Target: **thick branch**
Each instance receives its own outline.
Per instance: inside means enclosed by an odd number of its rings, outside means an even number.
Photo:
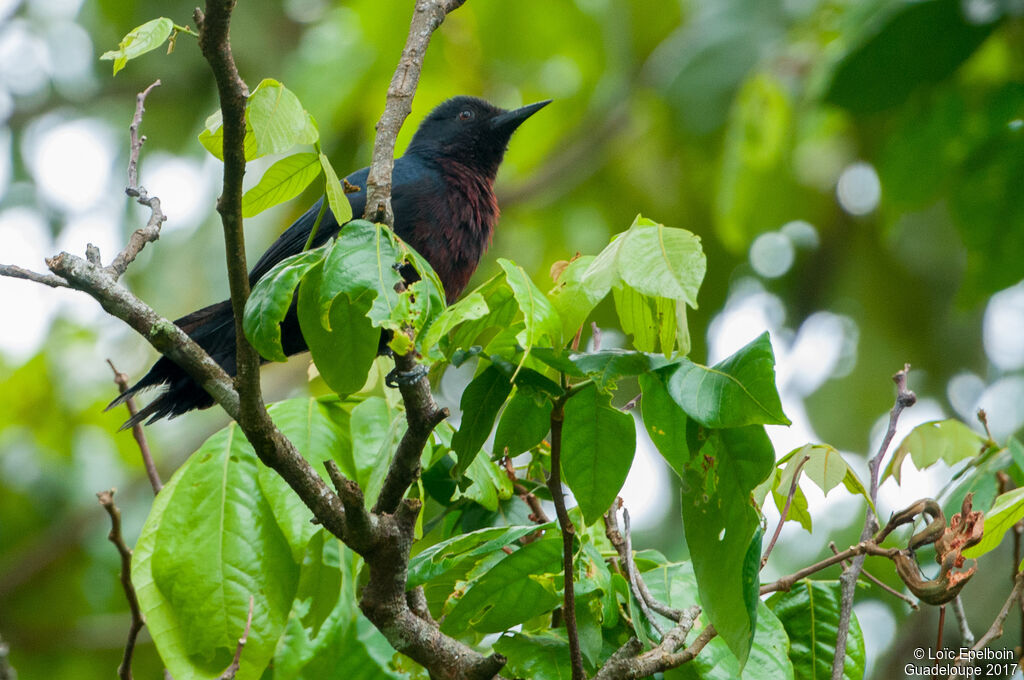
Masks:
[[[243,327],[244,309],[250,291],[246,259],[241,203],[246,160],[244,155],[245,115],[248,91],[237,70],[229,40],[231,14],[235,4],[233,0],[207,0],[205,16],[197,9],[193,15],[199,31],[199,46],[215,77],[222,115],[224,169],[221,195],[217,202],[217,210],[221,217],[224,236],[231,303],[234,315],[237,372],[235,380],[240,400],[239,424],[261,428],[266,434],[274,428],[262,402],[259,377],[260,357],[246,338]]]
[[[374,513],[391,513],[395,511],[407,491],[419,476],[421,455],[433,429],[449,415],[448,410],[439,408],[434,399],[428,379],[424,376],[410,384],[400,383],[399,388],[403,398],[408,426],[398,446],[373,509]],[[415,356],[411,353],[395,357],[396,369],[402,373],[410,373],[417,368]]]
[[[145,622],[143,618],[135,590],[131,581],[131,562],[132,552],[127,546],[122,535],[120,511],[114,503],[113,498],[115,491],[111,490],[97,493],[97,498],[110,517],[111,521],[111,529],[107,538],[116,546],[121,559],[120,580],[128,602],[131,614],[130,628],[121,663],[118,669],[118,677],[122,680],[132,680],[131,663],[137,637]]]
[[[862,570],[865,559],[864,555],[858,555],[852,562],[851,566],[843,572],[840,578],[841,588],[840,614],[837,633],[837,645],[832,667],[832,680],[841,680],[844,672],[847,640],[852,613],[853,601],[856,583]],[[894,436],[899,417],[903,410],[916,402],[916,395],[907,389],[907,375],[911,367],[907,363],[903,369],[894,375],[893,379],[897,387],[897,396],[890,414],[888,429],[876,455],[869,461],[870,479],[869,495],[872,503],[876,503],[879,481],[879,473],[884,456]],[[878,531],[878,521],[870,504],[866,510],[864,526],[861,535],[861,541],[866,541]]]
[[[372,162],[367,180],[367,193],[364,216],[370,220],[393,225],[393,212],[391,206],[391,193],[395,143],[401,126],[411,112],[412,102],[418,83],[426,50],[433,33],[443,22],[447,14],[463,5],[466,0],[417,0],[406,43],[388,89],[385,108],[378,123]]]

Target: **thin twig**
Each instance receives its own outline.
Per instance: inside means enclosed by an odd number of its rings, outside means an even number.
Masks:
[[[625,564],[627,579],[634,590],[634,595],[641,603],[641,607],[646,606],[672,621],[679,622],[685,612],[665,605],[653,597],[646,583],[636,567],[632,549],[630,520],[628,510],[622,506],[622,499],[618,498],[610,511],[605,516],[606,534],[618,554],[618,561]],[[622,507],[624,530],[620,532],[618,525],[616,512],[618,507]],[[653,618],[645,608],[645,614],[653,623]],[[655,624],[660,633],[661,629]]]
[[[136,423],[131,429],[138,446],[154,495],[158,494],[163,487],[163,483],[157,470],[141,423]],[[107,362],[114,374],[114,381],[122,394],[129,388],[128,376],[118,370],[108,357]],[[125,403],[130,414],[133,418],[138,411],[133,398],[129,397]]]
[[[856,584],[866,557],[862,554],[853,559],[851,566],[840,576],[841,588],[840,613],[837,632],[836,650],[832,666],[832,680],[841,680],[844,673],[846,650]],[[879,483],[879,473],[884,456],[895,434],[899,417],[904,409],[916,404],[916,395],[907,388],[907,378],[910,368],[910,364],[905,364],[903,369],[892,376],[897,388],[897,394],[894,405],[890,412],[889,424],[885,435],[877,453],[869,462],[870,480],[869,494],[872,504],[876,503]],[[861,535],[862,542],[867,540],[878,531],[878,522],[870,503],[866,510],[865,520]]]
[[[554,503],[563,541],[564,602],[563,609],[568,639],[573,680],[586,680],[578,634],[575,606],[573,552],[573,543],[575,528],[567,513],[562,485],[560,467],[561,457],[562,429],[564,418],[564,402],[560,399],[555,402],[550,418],[551,432],[551,444],[550,473],[546,482]]]
[[[137,95],[135,113],[129,127],[130,143],[130,156],[128,168],[128,183],[125,189],[125,193],[136,200],[139,204],[150,208],[150,217],[145,227],[134,231],[124,249],[117,254],[107,269],[116,279],[123,275],[128,267],[136,258],[146,244],[158,240],[161,227],[166,218],[161,209],[160,199],[147,193],[146,188],[139,186],[137,166],[142,145],[146,140],[145,136],[140,136],[139,131],[144,111],[144,103],[150,92],[161,84],[161,80],[157,80]]]
[[[1016,576],[1014,587],[990,627],[969,649],[978,650],[987,647],[989,643],[998,638],[1004,633],[1003,626],[1013,606],[1024,594],[1024,571]],[[954,664],[960,666],[966,662],[965,658],[959,655]]]
[[[767,562],[771,552],[778,539],[786,519],[797,489],[801,470],[805,463],[810,460],[810,456],[804,456],[802,460],[798,463],[794,471],[792,480],[780,518],[771,539],[762,556],[760,566],[763,569]]]
[[[126,544],[122,535],[120,511],[113,501],[115,489],[110,490],[97,493],[97,498],[110,517],[111,527],[108,538],[118,551],[121,559],[120,579],[130,608],[131,620],[128,636],[125,646],[122,661],[117,672],[120,680],[132,680],[131,664],[137,637],[145,622],[140,607],[134,587],[131,581],[131,565],[132,551]]]
[[[218,680],[234,680],[235,677],[240,667],[240,661],[242,652],[247,642],[251,628],[254,605],[254,597],[250,595],[247,619],[243,635],[239,638],[233,660],[226,670],[219,676]]]
[[[876,577],[864,568],[861,575],[888,593],[906,602],[912,609],[917,610],[920,608],[917,602],[909,596],[894,589]],[[829,547],[835,555],[839,552],[834,542],[830,541]],[[842,563],[845,568],[849,567],[850,562],[846,561]]]
[[[414,13],[404,48],[388,89],[384,110],[378,123],[371,164],[367,180],[364,218],[393,226],[394,217],[391,205],[391,193],[395,143],[400,129],[411,111],[426,51],[433,33],[441,24],[449,13],[462,6],[466,0],[418,0],[415,5]]]
[[[624,559],[628,578],[633,594],[646,618],[663,639],[666,634],[654,616],[646,598],[640,589],[640,577],[633,558],[629,515],[627,509],[623,506],[624,542],[625,546]]]
[[[976,643],[975,637],[969,626],[963,604],[959,593],[954,599],[952,603],[953,607],[953,611],[959,627],[962,646],[971,647]]]
[[[0,264],[0,276],[20,279],[42,284],[54,288],[64,288],[69,287],[67,281],[60,277],[52,274],[43,273],[39,273],[14,265]]]
[[[513,484],[514,492],[531,508],[530,520],[538,524],[547,524],[550,520],[543,508],[540,499],[526,488],[518,479],[510,457],[507,454],[507,449],[503,461],[507,476]]]

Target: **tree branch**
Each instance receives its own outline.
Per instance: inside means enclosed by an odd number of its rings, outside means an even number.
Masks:
[[[856,583],[863,568],[865,558],[863,554],[853,559],[850,567],[840,575],[841,589],[840,614],[837,633],[837,645],[832,667],[832,680],[841,680],[844,672],[847,640],[851,618]],[[912,406],[916,403],[916,395],[907,388],[907,376],[911,365],[905,364],[904,368],[892,377],[897,387],[897,396],[890,414],[888,429],[876,455],[869,461],[870,481],[869,493],[872,504],[876,502],[879,482],[879,472],[885,454],[894,436],[900,415],[905,408]],[[860,541],[865,541],[878,531],[878,522],[870,504],[866,510],[866,515]]]
[[[131,429],[141,454],[147,474],[155,496],[164,486],[157,470],[141,423],[136,423]],[[122,394],[129,388],[128,376],[118,371],[112,361],[108,357],[107,362],[114,373],[114,381]],[[125,403],[130,415],[134,417],[138,411],[133,398],[129,397]]]
[[[798,486],[799,479],[799,475],[804,464],[811,459],[809,456],[804,456],[795,469],[793,474],[793,478],[788,492],[785,504],[780,515],[780,519],[774,531],[771,539],[763,554],[760,564],[762,570],[767,562],[773,548],[778,539],[786,519]]]
[[[394,219],[391,203],[392,176],[395,144],[400,129],[411,111],[412,103],[417,87],[426,51],[433,33],[441,24],[449,13],[462,6],[466,0],[417,0],[406,43],[388,89],[384,111],[376,126],[377,134],[375,140],[372,161],[367,180],[364,218],[392,226]]]
[[[247,642],[251,627],[254,607],[254,597],[250,595],[247,619],[243,634],[238,641],[235,653],[232,662],[224,672],[219,676],[218,680],[234,680],[240,667],[240,661],[242,652]]]
[[[563,611],[566,624],[573,680],[586,680],[578,634],[575,606],[573,552],[573,543],[575,529],[566,509],[561,479],[560,462],[562,429],[564,418],[564,398],[555,401],[550,418],[551,434],[551,469],[546,482],[554,503],[563,541],[564,602]]]
[[[131,562],[132,552],[127,546],[122,535],[120,511],[113,501],[115,490],[110,490],[97,493],[97,498],[110,517],[112,527],[107,537],[117,549],[121,559],[121,567],[120,578],[129,606],[131,614],[130,628],[121,663],[118,669],[118,677],[122,680],[132,680],[131,664],[137,637],[145,623],[131,578]]]

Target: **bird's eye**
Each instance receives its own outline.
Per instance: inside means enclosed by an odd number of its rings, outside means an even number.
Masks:
[[[466,121],[472,119],[474,115],[473,111],[469,110],[462,110],[458,115],[459,120]]]

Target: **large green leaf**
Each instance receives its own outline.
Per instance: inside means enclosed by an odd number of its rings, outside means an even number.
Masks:
[[[570,354],[569,358],[581,373],[592,379],[599,389],[606,391],[614,390],[620,378],[638,376],[666,366],[669,362],[662,356],[639,352],[617,349],[610,349],[595,352]]]
[[[672,469],[681,477],[690,458],[686,435],[688,419],[686,414],[672,398],[659,375],[655,374],[641,375],[639,381],[642,393],[641,408],[644,425],[653,443]]]
[[[797,680],[811,680],[817,678],[830,678],[833,659],[836,649],[839,614],[840,589],[838,582],[813,581],[806,579],[798,582],[789,592],[776,593],[766,602],[786,629],[790,640],[790,656]],[[863,636],[856,617],[852,614],[843,673],[844,680],[862,680],[865,672],[865,650]]]
[[[717,635],[692,662],[665,674],[666,680],[793,680],[795,676],[793,664],[789,659],[790,643],[786,630],[776,615],[762,602],[757,603],[757,624],[749,657],[741,672],[738,661],[724,641]]]
[[[1000,495],[984,517],[984,535],[979,543],[963,551],[964,556],[971,558],[976,558],[998,547],[1006,533],[1019,521],[1024,517],[1024,488],[1018,488]]]
[[[825,100],[858,113],[881,111],[902,103],[917,89],[945,79],[961,65],[993,30],[994,24],[979,24],[964,17],[964,5],[958,0],[900,0],[895,2],[867,3],[861,11],[855,13],[843,34],[851,36],[841,48],[838,58],[829,67],[828,83],[824,93]]]
[[[258,482],[259,460],[234,423],[205,441],[169,495],[169,501],[158,521],[151,562],[152,579],[179,621],[182,647],[190,664],[205,670],[225,669],[230,662],[239,637],[245,628],[250,597],[254,598],[254,614],[247,645],[248,667],[239,678],[257,678],[269,662],[286,621],[298,583],[299,568],[292,557],[292,551]],[[187,668],[171,668],[176,678],[198,677]]]
[[[298,305],[298,316],[302,334],[320,374],[329,387],[337,393],[343,395],[355,393],[364,385],[378,351],[380,331],[373,326],[367,315],[372,304],[369,292],[353,301],[343,295],[337,297],[329,312],[330,331],[322,325],[320,301],[320,289],[323,269],[322,265],[316,265],[308,272],[299,286]]]
[[[593,255],[575,258],[556,276],[555,285],[548,293],[548,297],[560,317],[562,325],[562,338],[569,338],[574,335],[607,292],[593,291],[586,285],[584,276],[593,260]]]
[[[561,345],[561,333],[562,325],[558,313],[548,299],[533,282],[522,267],[506,259],[499,258],[498,262],[504,271],[509,286],[523,314],[524,328],[517,336],[517,340],[528,353],[531,348],[546,341],[551,346]]]
[[[475,291],[443,310],[423,336],[422,345],[424,351],[433,355],[437,354],[437,346],[441,339],[446,336],[463,323],[483,317],[490,311],[482,293]]]
[[[686,318],[685,303],[663,297],[650,297],[640,293],[625,283],[612,291],[616,310],[623,332],[632,336],[633,347],[642,352],[660,351],[666,356],[671,356],[678,348],[680,355],[687,355],[690,349],[690,341]]]
[[[159,47],[165,42],[170,35],[174,27],[173,21],[165,16],[147,22],[133,29],[123,37],[118,46],[118,50],[108,51],[99,56],[101,60],[113,60],[113,76],[125,67],[128,61]]]
[[[667,369],[666,383],[670,394],[689,416],[706,427],[737,427],[754,424],[791,424],[782,410],[775,382],[774,357],[768,334],[764,333],[730,357],[710,368],[682,358],[676,369]]]
[[[562,546],[561,536],[556,532],[550,532],[545,538],[527,544],[488,568],[468,586],[468,590],[458,599],[441,624],[442,632],[458,636],[471,629],[479,633],[500,632],[553,609],[562,600],[554,587],[554,573],[560,570]]]
[[[644,295],[682,301],[696,309],[698,291],[706,272],[706,260],[701,247],[700,238],[685,229],[669,228],[638,215],[628,232],[618,256],[618,268],[623,282]]]
[[[285,152],[297,144],[312,144],[317,141],[319,136],[315,125],[295,95],[278,81],[271,79],[264,79],[250,95],[246,110],[246,120],[252,131],[258,152],[260,156]]]
[[[953,419],[920,424],[906,436],[891,458],[882,478],[883,481],[892,475],[899,484],[901,480],[901,467],[908,454],[918,470],[925,470],[940,460],[951,466],[963,460],[975,457],[983,451],[983,438],[961,422]]]
[[[511,635],[502,636],[494,644],[495,651],[505,656],[509,661],[503,670],[503,674],[534,680],[570,680],[572,676],[568,640],[554,632],[535,635],[518,632]]]
[[[531,390],[518,389],[503,410],[495,435],[492,451],[495,458],[504,455],[515,456],[531,449],[542,441],[550,429],[550,417],[552,410],[552,403],[548,399],[537,395]]]
[[[774,461],[774,450],[762,426],[710,431],[694,462],[686,467],[682,485],[681,504],[685,535],[690,552],[705,613],[743,666],[750,650],[756,623],[756,605],[758,601],[761,534],[758,513],[750,502],[751,491],[771,473]]]
[[[490,434],[495,421],[502,406],[512,390],[512,384],[507,376],[497,367],[492,364],[474,378],[464,391],[460,403],[462,418],[459,429],[452,438],[452,447],[457,459],[456,476],[463,474],[478,453]]]
[[[636,443],[635,426],[632,416],[611,407],[608,396],[602,393],[593,385],[589,385],[571,397],[565,405],[562,441],[561,464],[564,481],[572,491],[588,525],[599,520],[608,509],[618,494],[628,474],[635,452]]]
[[[246,337],[263,357],[270,360],[284,362],[287,358],[282,347],[280,326],[293,302],[295,290],[303,276],[322,261],[326,251],[327,245],[313,250],[305,251],[284,259],[259,280],[252,290],[246,303],[243,326]]]
[[[323,461],[333,460],[348,478],[356,478],[352,461],[352,439],[350,433],[350,404],[342,401],[333,395],[328,397],[291,399],[270,405],[268,410],[275,424],[324,480],[329,483]],[[271,507],[275,518],[290,547],[295,562],[301,564],[308,542],[317,529],[310,521],[312,514],[282,477],[267,466],[260,465],[257,473],[261,492]]]
[[[352,301],[370,293],[374,301],[368,315],[374,324],[380,326],[390,319],[399,301],[399,294],[394,288],[404,282],[395,265],[403,261],[402,249],[390,229],[362,220],[355,220],[346,225],[325,257],[323,278],[320,289],[320,301],[321,319],[327,329],[331,327],[326,323],[329,310],[339,295],[345,295]]]
[[[219,109],[206,119],[204,127],[198,137],[200,144],[216,158],[223,161],[223,124],[222,113]],[[250,125],[246,124],[243,142],[244,159],[248,162],[262,155],[257,150],[256,141]]]
[[[267,169],[257,184],[244,193],[242,200],[242,209],[243,217],[251,217],[269,208],[285,202],[297,196],[319,175],[321,170],[319,158],[316,153],[295,153],[279,160]]]

